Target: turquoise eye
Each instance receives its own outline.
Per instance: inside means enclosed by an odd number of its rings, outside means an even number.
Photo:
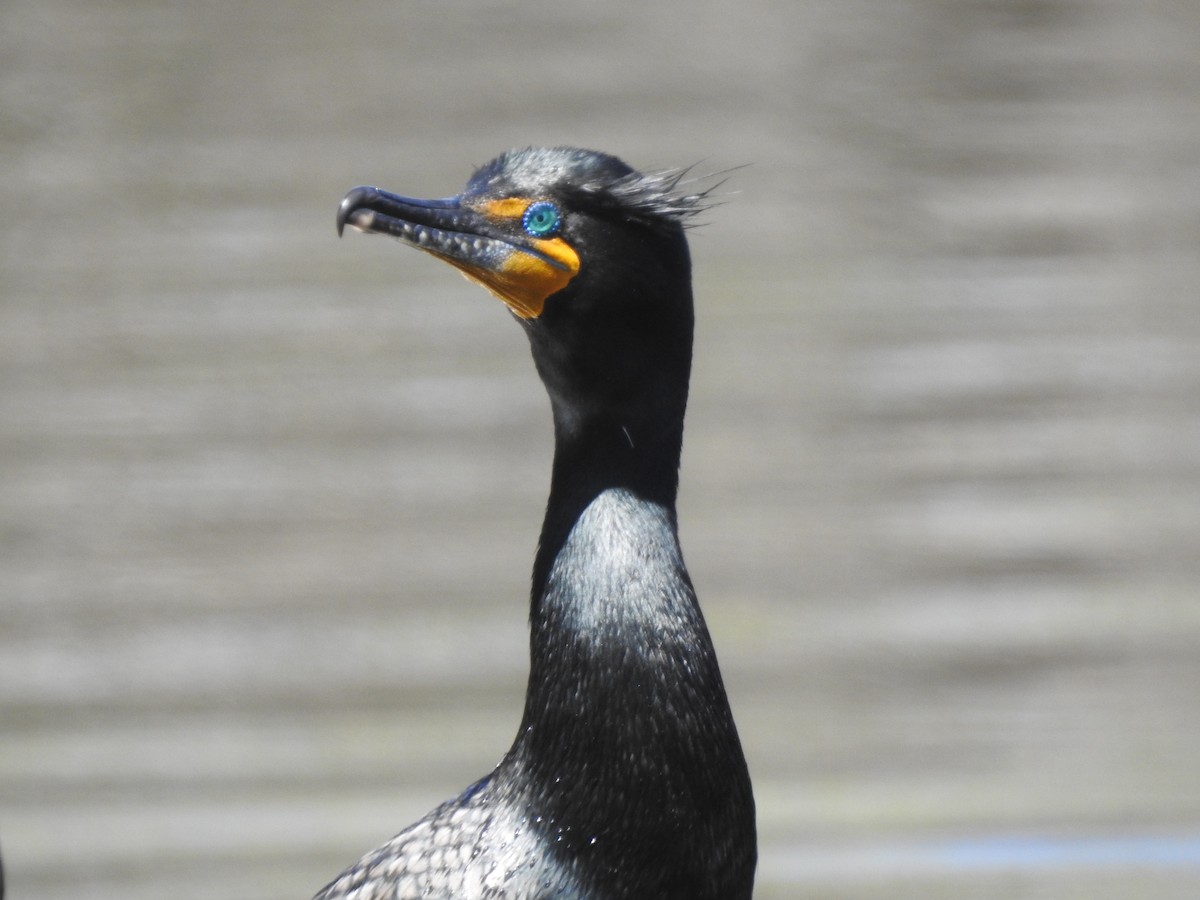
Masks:
[[[535,238],[546,238],[556,233],[559,229],[561,222],[560,214],[553,203],[541,201],[531,204],[526,210],[522,219],[522,225],[526,232]]]

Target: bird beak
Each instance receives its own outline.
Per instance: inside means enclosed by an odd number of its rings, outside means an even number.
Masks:
[[[562,237],[543,239],[529,237],[521,230],[521,215],[528,203],[514,198],[469,206],[461,197],[431,200],[404,197],[373,187],[363,186],[352,189],[341,202],[337,217],[338,234],[348,225],[363,232],[387,234],[428,253],[459,269],[467,278],[482,285],[507,304],[516,315],[526,319],[540,317],[547,298],[565,287],[579,270],[579,257]]]

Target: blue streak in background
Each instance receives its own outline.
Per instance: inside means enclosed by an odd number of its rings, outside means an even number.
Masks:
[[[1200,834],[1171,836],[1079,837],[1002,837],[952,841],[927,847],[934,857],[940,858],[948,869],[1020,869],[1136,867],[1157,868],[1200,867]]]
[[[900,876],[975,873],[1012,873],[1125,870],[1150,872],[1185,871],[1200,873],[1200,832],[1183,832],[1131,835],[1086,835],[1072,836],[1008,834],[967,838],[925,839],[765,846],[760,849],[760,880],[791,884],[828,880],[841,881]]]

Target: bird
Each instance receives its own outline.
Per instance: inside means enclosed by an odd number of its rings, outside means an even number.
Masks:
[[[337,227],[390,236],[448,263],[501,299],[528,337],[535,366],[549,396],[555,438],[549,495],[532,568],[530,599],[530,669],[522,717],[514,742],[495,769],[348,868],[316,895],[316,900],[403,900],[423,898],[503,900],[749,900],[758,856],[751,781],[713,645],[680,549],[676,508],[684,420],[692,358],[694,316],[687,226],[714,204],[705,180],[686,177],[687,168],[638,172],[614,155],[566,146],[510,150],[475,171],[460,194],[441,200],[414,199],[366,185],[349,190],[338,209]]]

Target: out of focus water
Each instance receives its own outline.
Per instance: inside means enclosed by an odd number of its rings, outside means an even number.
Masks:
[[[680,505],[684,546],[718,645],[756,783],[762,846],[758,897],[1196,898],[1200,884],[1200,8],[1190,1],[1034,0],[558,4],[370,2],[350,5],[7,0],[0,18],[0,840],[12,898],[306,897],[353,859],[491,767],[517,726],[526,666],[524,594],[549,471],[549,412],[520,334],[497,303],[432,261],[379,239],[334,237],[333,212],[345,189],[365,181],[425,196],[454,193],[473,167],[512,145],[568,142],[613,151],[639,166],[737,167],[727,200],[693,236],[700,328]]]

